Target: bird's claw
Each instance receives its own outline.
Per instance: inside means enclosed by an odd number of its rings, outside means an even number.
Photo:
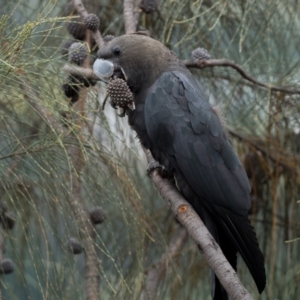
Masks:
[[[149,177],[151,176],[151,174],[155,169],[160,168],[160,169],[165,168],[156,161],[152,161],[148,164],[146,172]]]
[[[121,109],[121,113],[117,115],[120,117],[125,117],[126,113],[126,110],[127,109],[123,108]]]
[[[110,104],[112,108],[117,109],[117,107],[115,103],[111,100],[110,99]]]
[[[153,161],[148,164],[146,172],[149,177],[151,177],[151,173],[156,169],[159,169],[160,173],[161,176],[164,177],[168,177],[169,172],[167,171],[165,167],[161,165],[156,161]]]

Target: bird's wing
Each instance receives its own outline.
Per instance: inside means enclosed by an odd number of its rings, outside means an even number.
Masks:
[[[244,259],[255,281],[260,292],[264,289],[265,283],[264,259],[259,247],[255,234],[247,215],[251,205],[250,195],[250,185],[246,174],[239,160],[234,152],[231,144],[225,133],[218,116],[206,100],[204,95],[190,73],[186,73],[182,71],[170,71],[162,74],[148,92],[145,104],[145,122],[148,135],[153,143],[172,163],[177,172],[181,174],[209,211],[214,215],[223,231],[231,240]]]
[[[215,205],[226,208],[238,214],[245,215],[250,208],[251,203],[249,195],[250,189],[248,178],[223,129],[219,118],[210,106],[205,97],[191,75],[173,71],[162,74],[149,91],[145,105],[145,121],[148,134],[153,143],[163,151],[174,158],[178,171],[182,173],[199,197]]]

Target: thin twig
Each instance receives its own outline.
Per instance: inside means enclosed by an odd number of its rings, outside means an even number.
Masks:
[[[178,253],[187,237],[187,233],[186,229],[181,227],[174,233],[171,239],[166,251],[156,263],[154,263],[152,267],[148,270],[145,285],[144,300],[154,300],[156,297],[158,286],[161,280],[163,275],[166,271],[169,263]]]
[[[100,280],[99,267],[99,263],[95,243],[95,231],[93,225],[90,220],[89,214],[84,208],[82,203],[81,190],[80,174],[75,173],[80,172],[83,166],[82,155],[80,147],[73,146],[68,148],[68,154],[72,160],[73,168],[74,168],[73,172],[72,180],[70,177],[69,180],[71,185],[70,188],[70,193],[67,199],[69,205],[78,223],[78,227],[80,228],[81,237],[83,246],[85,250],[85,280],[86,300],[100,300],[99,292]]]
[[[84,162],[82,150],[79,144],[83,139],[82,136],[84,113],[85,105],[88,92],[87,88],[83,87],[79,89],[79,97],[77,102],[73,106],[73,108],[76,113],[74,116],[77,127],[76,134],[74,131],[72,134],[75,140],[78,139],[78,145],[68,147],[68,154],[72,163],[73,168],[72,171],[72,180],[70,180],[70,184],[71,192],[69,198],[69,203],[72,208],[81,229],[83,245],[85,250],[85,280],[86,300],[100,300],[100,267],[96,249],[95,238],[96,238],[94,226],[90,220],[89,214],[84,207],[84,202],[81,195],[81,176],[84,166]],[[84,62],[83,67],[88,69],[90,65],[90,58],[88,55]],[[90,36],[88,33],[86,37],[86,42],[90,44]]]
[[[231,299],[236,300],[253,300],[253,298],[241,283],[236,273],[225,257],[220,248],[209,232],[199,216],[191,206],[179,193],[175,186],[167,179],[161,177],[158,171],[155,168],[150,175],[156,187],[160,194],[179,221],[187,230],[190,237],[195,241],[208,264],[213,271],[215,273]],[[154,160],[149,151],[145,151],[149,163]]]
[[[22,88],[25,92],[24,94],[25,96],[25,100],[37,111],[41,118],[45,120],[47,124],[51,127],[52,130],[58,133],[63,133],[64,130],[62,126],[60,121],[56,118],[54,116],[49,110],[49,109],[43,106],[41,101],[40,101],[38,93],[33,89],[30,83],[30,80],[23,76],[21,84]]]
[[[79,225],[82,235],[82,241],[85,252],[85,273],[86,295],[86,300],[99,300],[99,287],[100,283],[99,264],[94,241],[95,234],[93,225],[91,224],[89,215],[84,208],[80,190],[81,189],[80,176],[83,165],[82,150],[80,149],[80,145],[70,145],[67,150],[72,164],[73,169],[71,171],[72,180],[68,177],[70,184],[70,193],[67,199],[69,205]],[[43,107],[38,99],[38,96],[28,83],[23,85],[28,96],[26,99],[35,109],[39,113],[41,117],[47,121],[52,130],[58,133],[66,132],[59,122],[48,109]],[[77,109],[78,115],[82,116],[84,107],[84,101],[87,92],[86,89],[82,88],[79,93],[78,105],[73,108]],[[81,120],[78,120],[79,128],[79,132],[80,132],[82,124]],[[77,138],[75,135],[74,137],[75,141]],[[26,79],[23,81],[26,83]]]
[[[79,67],[74,65],[66,64],[65,64],[62,69],[64,71],[74,76],[83,76],[84,78],[94,80],[101,81],[107,84],[108,82],[108,81],[98,78],[93,72],[93,70],[89,67]]]
[[[282,87],[271,84],[261,82],[252,76],[247,73],[243,68],[234,62],[226,59],[211,59],[207,60],[200,60],[196,62],[191,60],[184,60],[183,62],[187,67],[192,68],[198,68],[200,69],[208,67],[215,67],[217,66],[230,67],[236,70],[242,77],[255,84],[260,86],[271,90],[272,91],[282,92],[290,94],[300,94],[300,89],[291,88],[287,87]]]

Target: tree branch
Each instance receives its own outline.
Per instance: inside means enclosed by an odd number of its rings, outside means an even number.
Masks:
[[[84,202],[81,195],[81,176],[84,166],[84,160],[81,145],[70,145],[67,150],[73,167],[71,171],[72,176],[72,180],[69,180],[70,184],[70,190],[71,192],[68,198],[69,205],[71,206],[78,221],[85,252],[85,282],[86,300],[100,300],[100,267],[95,242],[96,236],[94,227],[91,221],[90,216],[84,207]],[[83,87],[79,89],[79,97],[77,102],[73,106],[74,111],[76,112],[75,123],[77,126],[77,133],[71,132],[75,140],[77,139],[82,140],[83,122],[84,110],[88,92],[87,88]],[[87,56],[83,64],[84,70],[90,70],[90,57]],[[88,33],[86,37],[86,42],[90,45],[90,36]]]
[[[191,206],[179,193],[173,184],[167,179],[162,178],[156,168],[151,174],[151,177],[157,189],[168,206],[182,225],[187,229],[189,235],[199,247],[200,251],[211,268],[218,278],[232,300],[253,300],[252,296],[249,293],[244,287],[238,278],[236,273],[227,260],[221,250],[219,246],[213,238],[198,215]],[[154,160],[149,151],[145,151],[149,163]]]
[[[251,82],[255,84],[270,90],[273,91],[282,92],[290,94],[300,94],[300,89],[291,88],[287,87],[282,87],[266,83],[263,83],[247,73],[243,68],[234,62],[226,59],[211,59],[207,60],[201,60],[197,61],[189,60],[184,60],[183,62],[187,68],[197,68],[202,69],[208,67],[213,67],[217,66],[230,67],[236,70],[242,77]]]
[[[100,298],[99,294],[100,284],[99,262],[94,241],[95,239],[95,232],[93,224],[91,223],[89,213],[85,210],[83,201],[81,195],[81,184],[80,180],[81,174],[84,164],[82,153],[79,143],[76,145],[70,145],[67,150],[69,155],[72,167],[68,180],[70,185],[70,192],[66,200],[71,208],[72,212],[78,223],[80,229],[83,246],[85,250],[85,276],[86,300],[99,300]],[[53,116],[52,112],[42,106],[38,100],[38,96],[28,83],[26,82],[26,78],[24,78],[24,88],[27,95],[26,99],[55,132],[62,134],[66,131],[58,120]],[[74,108],[78,114],[76,117],[83,115],[84,103],[87,93],[86,88],[81,88],[79,92],[79,99]],[[78,136],[81,137],[82,121],[79,120],[75,123],[78,124]],[[73,132],[74,140],[79,139]],[[79,68],[85,70],[91,70],[88,68]]]
[[[78,223],[78,227],[80,228],[81,237],[83,246],[85,250],[85,280],[86,300],[99,300],[100,298],[99,294],[100,280],[99,267],[100,269],[95,243],[95,230],[90,220],[90,215],[83,207],[82,201],[81,192],[80,174],[76,174],[76,172],[80,171],[82,167],[81,154],[81,150],[77,147],[73,147],[69,146],[68,153],[72,159],[74,167],[72,181],[69,177],[70,185],[70,193],[67,199],[69,205]]]
[[[94,74],[92,69],[90,68],[80,67],[73,65],[65,64],[62,69],[69,74],[74,75],[82,76],[88,79],[99,80],[99,78]]]
[[[123,5],[123,12],[124,18],[125,30],[126,34],[128,34],[136,32],[135,16],[134,11],[134,1],[132,0],[124,0]]]

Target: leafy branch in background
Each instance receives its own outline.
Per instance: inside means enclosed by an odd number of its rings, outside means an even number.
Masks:
[[[65,4],[40,1],[38,5],[32,3],[3,1],[0,25],[1,36],[0,67],[1,106],[0,113],[0,150],[1,202],[8,204],[8,210],[16,212],[16,223],[13,229],[5,233],[5,255],[14,261],[15,269],[13,273],[1,278],[3,296],[9,299],[82,299],[86,298],[84,244],[94,247],[96,265],[101,282],[100,296],[104,299],[138,299],[143,296],[147,297],[147,285],[156,266],[156,285],[152,290],[158,299],[207,299],[210,293],[206,265],[189,240],[178,234],[178,250],[171,251],[176,232],[181,230],[166,210],[150,180],[146,178],[144,154],[122,118],[118,118],[112,109],[102,111],[99,107],[106,95],[105,89],[93,74],[91,67],[98,46],[93,42],[89,45],[90,37],[74,6],[67,15]],[[192,67],[191,70],[209,93],[210,101],[221,106],[235,147],[244,161],[252,183],[254,204],[251,217],[254,221],[267,258],[269,290],[259,299],[294,299],[299,293],[297,282],[299,244],[297,240],[299,228],[297,204],[299,193],[298,161],[299,157],[299,136],[296,129],[299,124],[299,103],[297,94],[270,90],[269,83],[298,92],[298,41],[299,37],[297,9],[289,9],[290,3],[274,0],[270,3],[220,2],[193,2],[185,1],[142,1],[134,5],[132,31],[146,29],[150,35],[161,41],[183,58],[190,57],[190,53],[199,46],[208,49],[213,58],[224,57],[261,83],[261,87],[245,79],[231,66]],[[104,39],[106,35],[120,35],[124,33],[123,3],[119,1],[89,1],[83,2],[88,11],[98,16],[101,21],[99,27]],[[78,214],[85,215],[87,221],[90,210],[104,207],[108,217],[101,226],[92,226],[93,232],[90,240],[79,233],[84,229],[68,205],[75,199],[80,199],[79,203],[75,202]],[[70,45],[79,42],[87,46],[90,65],[64,64]],[[81,37],[70,40],[69,29],[81,24]],[[239,273],[248,290],[252,290],[250,279],[242,266]],[[71,82],[73,96],[65,96],[61,86]],[[83,250],[82,255],[69,255],[73,248]],[[203,64],[219,64],[219,59],[210,59]],[[66,38],[70,44],[60,55]],[[79,154],[80,161],[71,156],[71,152]],[[79,183],[80,195],[75,193]]]

